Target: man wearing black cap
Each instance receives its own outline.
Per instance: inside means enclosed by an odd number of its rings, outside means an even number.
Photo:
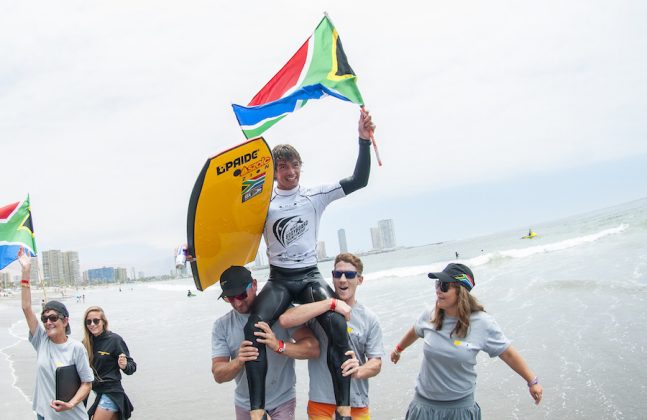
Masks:
[[[236,419],[250,419],[250,410],[249,393],[245,371],[245,362],[257,361],[258,351],[250,341],[244,340],[244,327],[248,319],[257,294],[257,281],[253,279],[249,270],[240,266],[232,266],[223,272],[220,281],[222,292],[220,297],[231,305],[233,309],[225,315],[215,321],[212,330],[212,372],[216,383],[224,383],[236,379],[235,398]],[[319,357],[319,344],[312,332],[306,327],[285,330],[277,324],[272,328],[265,322],[260,322],[255,325],[262,331],[256,333],[257,341],[273,351],[267,353],[266,400],[267,413],[275,420],[291,420],[295,419],[296,395],[295,390],[296,376],[294,368],[294,359],[306,359]]]

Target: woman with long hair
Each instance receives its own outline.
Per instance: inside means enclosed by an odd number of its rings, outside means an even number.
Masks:
[[[29,340],[37,353],[37,373],[32,407],[36,414],[38,420],[49,419],[88,419],[87,415],[81,402],[86,398],[91,389],[93,377],[88,361],[88,357],[82,344],[70,337],[69,312],[63,303],[56,301],[50,301],[43,304],[40,318],[42,326],[34,313],[31,302],[31,284],[30,279],[31,259],[27,252],[21,247],[18,253],[18,260],[22,268],[21,293],[22,307],[29,330]],[[56,400],[56,373],[57,367],[74,365],[81,381],[81,385],[73,397],[69,401]]]
[[[121,336],[109,330],[109,324],[102,307],[92,306],[85,311],[84,320],[84,337],[82,341],[89,355],[90,365],[94,371],[95,379],[93,386],[96,396],[94,403],[88,410],[89,417],[95,420],[122,420],[130,418],[133,407],[121,384],[121,371],[128,375],[133,374],[136,370],[137,365],[130,355],[127,345]]]
[[[419,338],[423,338],[423,363],[416,382],[414,399],[410,404],[406,416],[407,420],[440,420],[444,419],[469,420],[481,420],[481,409],[474,399],[476,383],[476,355],[483,350],[491,357],[499,357],[527,382],[529,392],[537,405],[541,400],[543,391],[538,379],[515,348],[511,345],[492,316],[486,313],[484,308],[470,292],[475,285],[473,272],[465,265],[451,263],[442,272],[429,273],[428,277],[436,279],[436,304],[434,310],[425,310],[411,329],[405,334],[391,354],[391,361],[397,364],[403,351]]]

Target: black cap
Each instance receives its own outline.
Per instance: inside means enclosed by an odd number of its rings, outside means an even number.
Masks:
[[[429,273],[427,277],[439,279],[444,282],[458,282],[469,291],[475,286],[474,276],[470,268],[462,264],[449,263],[442,272]]]
[[[64,304],[58,301],[52,300],[44,305],[41,315],[45,313],[46,311],[50,310],[54,310],[60,315],[68,319],[68,323],[65,331],[67,336],[71,334],[71,330],[69,322],[69,313],[67,309]]]
[[[243,293],[252,282],[253,280],[250,272],[247,268],[240,266],[231,266],[223,272],[220,278],[220,285],[222,289],[222,293],[219,298],[235,296]]]

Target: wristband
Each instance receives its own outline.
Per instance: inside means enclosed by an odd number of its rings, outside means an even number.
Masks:
[[[529,382],[528,383],[528,387],[530,387],[534,385],[539,384],[539,380],[537,376],[534,376],[536,377]]]
[[[335,311],[336,305],[337,300],[333,298],[331,302],[330,309],[330,311]]]
[[[285,344],[283,340],[278,340],[278,347],[275,351],[275,352],[280,354],[284,352],[285,350]]]
[[[396,344],[396,348],[395,346],[397,352],[400,353],[404,351],[404,349],[398,344]]]
[[[21,282],[21,284],[30,284],[30,280],[28,279],[22,279]]]

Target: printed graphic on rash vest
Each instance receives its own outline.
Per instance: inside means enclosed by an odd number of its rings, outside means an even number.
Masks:
[[[284,248],[286,248],[292,243],[302,237],[307,230],[308,224],[308,220],[302,220],[298,215],[279,219],[274,223],[272,230],[275,237]]]

